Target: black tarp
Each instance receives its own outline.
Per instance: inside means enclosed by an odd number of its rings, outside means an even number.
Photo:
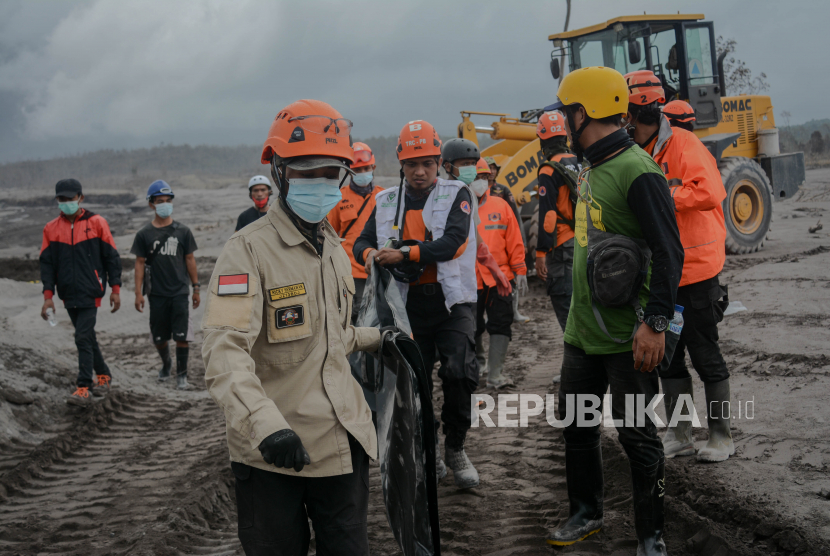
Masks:
[[[410,329],[401,295],[390,273],[376,265],[366,284],[357,325],[378,327],[395,326],[402,330],[401,334],[384,334],[381,360],[361,352],[351,357],[352,372],[362,385],[368,401],[377,415],[378,451],[384,500],[389,524],[405,556],[440,556],[440,541],[438,525],[435,428],[428,373],[416,343],[408,336]]]

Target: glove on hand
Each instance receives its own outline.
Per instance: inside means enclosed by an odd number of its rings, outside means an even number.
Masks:
[[[526,296],[528,292],[528,284],[526,275],[516,275],[516,288],[519,296],[522,297]]]
[[[513,291],[509,281],[499,267],[485,243],[479,243],[477,250],[477,261],[488,269],[496,282],[497,290],[500,296],[506,297]]]
[[[300,472],[304,466],[310,464],[310,458],[299,437],[292,429],[283,429],[266,437],[259,445],[259,449],[265,462],[280,467],[289,468],[293,467],[295,471]]]

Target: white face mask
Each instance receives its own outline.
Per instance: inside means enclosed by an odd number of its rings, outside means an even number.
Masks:
[[[478,179],[480,180],[475,180],[471,183],[471,187],[476,196],[479,197],[483,196],[487,190],[489,186],[488,180]]]

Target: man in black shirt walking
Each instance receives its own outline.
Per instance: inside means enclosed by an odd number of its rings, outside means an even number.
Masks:
[[[248,186],[249,192],[249,196],[253,201],[255,206],[249,208],[241,213],[238,218],[235,230],[236,232],[253,222],[266,215],[269,208],[268,204],[272,191],[270,180],[266,177],[262,175],[256,175],[250,179]]]
[[[169,378],[172,365],[168,344],[171,337],[176,343],[177,385],[179,389],[187,389],[187,363],[189,350],[188,343],[192,338],[192,329],[189,312],[189,284],[193,286],[192,306],[195,310],[200,303],[198,276],[194,253],[197,248],[194,237],[188,228],[172,219],[174,193],[166,182],[159,180],[150,185],[147,195],[149,206],[154,209],[155,218],[137,233],[131,251],[136,257],[135,269],[136,309],[142,313],[145,302],[144,295],[148,296],[150,308],[150,325],[153,341],[163,361],[163,366],[158,375],[159,382]]]

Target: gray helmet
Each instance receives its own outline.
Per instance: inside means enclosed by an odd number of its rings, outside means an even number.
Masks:
[[[479,150],[476,144],[467,139],[461,138],[454,138],[444,142],[441,153],[444,161],[452,163],[457,160],[461,159],[470,158],[478,160],[480,156]]]

